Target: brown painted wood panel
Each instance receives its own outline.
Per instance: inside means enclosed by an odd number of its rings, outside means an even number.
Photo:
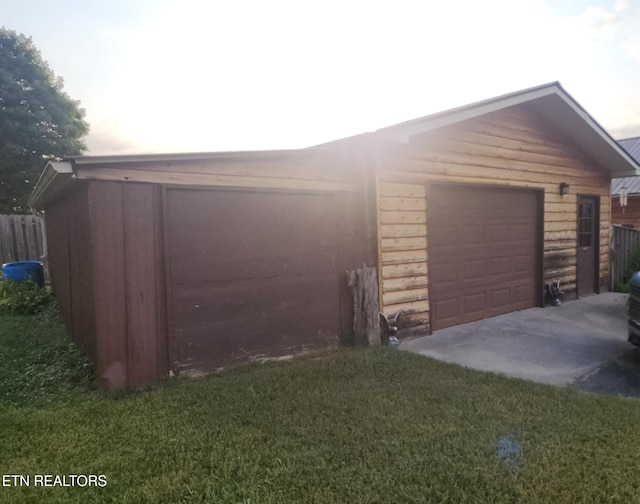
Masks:
[[[336,198],[332,195],[253,191],[188,190],[174,188],[167,190],[165,208],[170,281],[171,335],[175,349],[175,369],[180,372],[211,370],[241,360],[283,356],[337,344],[340,331],[340,298],[337,266],[339,239]]]
[[[96,322],[97,359],[96,372],[98,381],[105,389],[120,389],[128,386],[128,353],[127,330],[126,263],[124,243],[124,210],[123,183],[96,181],[89,184],[89,197],[91,217],[91,234],[93,245]]]
[[[428,201],[429,223],[428,233],[429,239],[430,298],[433,330],[535,306],[539,301],[539,243],[538,198],[535,192],[529,191],[433,184],[430,189]]]
[[[78,183],[72,192],[68,193],[65,198],[57,200],[47,207],[45,217],[47,226],[48,258],[47,258],[51,283],[65,323],[75,343],[92,358],[96,359],[95,322],[93,278],[92,247],[90,236],[90,225],[87,184]]]
[[[89,204],[88,187],[83,183],[68,200],[71,205],[72,213],[69,217],[69,248],[71,301],[72,307],[72,331],[83,348],[94,360],[97,354],[95,322],[92,245],[90,234],[91,223],[89,213]]]
[[[365,212],[364,203],[365,193],[335,193],[338,216],[338,247],[336,261],[336,269],[340,303],[340,322],[341,326],[340,333],[342,343],[347,344],[353,343],[353,337],[354,311],[352,290],[347,285],[347,271],[362,267],[370,253],[370,245],[377,247],[377,243],[368,244],[369,237],[367,237],[368,228],[367,221],[368,217]],[[373,223],[373,229],[375,237],[375,223]]]
[[[160,187],[152,184],[127,184],[123,186],[124,224],[124,234],[126,273],[127,372],[129,386],[141,387],[153,383],[167,373],[168,359],[166,352],[165,310],[162,284],[160,280],[162,269],[160,230]]]
[[[48,264],[51,284],[63,318],[67,327],[71,332],[72,324],[72,315],[70,270],[71,268],[69,252],[69,228],[71,224],[72,215],[69,200],[58,200],[47,207],[45,215],[45,221],[47,229],[47,236]]]

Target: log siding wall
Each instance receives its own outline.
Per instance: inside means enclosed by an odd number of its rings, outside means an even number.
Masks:
[[[600,196],[600,263],[599,282],[602,287],[608,285],[610,225],[610,176],[606,171],[584,157],[576,147],[525,105],[489,114],[416,137],[408,144],[386,144],[381,150],[382,161],[376,175],[378,190],[379,270],[381,281],[381,307],[387,315],[402,309],[407,314],[404,318],[407,325],[428,324],[430,311],[428,285],[428,252],[426,184],[430,181],[437,181],[539,189],[544,189],[544,238],[543,267],[544,281],[561,280],[563,288],[570,296],[576,293],[577,194]],[[570,193],[562,197],[559,193],[560,182],[570,183]]]

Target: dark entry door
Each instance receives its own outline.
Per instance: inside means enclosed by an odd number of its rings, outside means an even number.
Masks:
[[[577,250],[577,292],[578,296],[584,296],[596,292],[597,285],[599,254],[598,232],[599,230],[599,211],[598,198],[589,196],[578,196]]]

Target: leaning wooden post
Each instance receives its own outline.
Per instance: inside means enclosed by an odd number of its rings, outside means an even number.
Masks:
[[[375,268],[368,268],[365,266],[361,269],[347,271],[347,284],[352,289],[354,305],[354,319],[353,326],[355,342],[359,344],[379,345],[381,343],[377,276]]]

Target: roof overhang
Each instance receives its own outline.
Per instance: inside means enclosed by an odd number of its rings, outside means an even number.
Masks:
[[[313,152],[325,153],[327,149],[319,148],[313,148],[311,149],[292,149],[270,150],[239,151],[186,153],[150,154],[118,155],[94,156],[73,156],[65,157],[65,160],[72,161],[75,166],[87,165],[132,164],[136,165],[138,164],[176,162],[230,160],[260,159],[265,158],[291,157],[298,155],[302,155],[306,156]]]
[[[610,173],[612,177],[637,176],[640,171],[640,164],[622,148],[591,115],[587,113],[577,101],[566,92],[558,82],[554,82],[483,101],[380,129],[375,132],[379,138],[391,141],[408,143],[413,136],[517,105],[527,104],[558,128],[561,132],[571,139],[590,157]]]
[[[74,175],[72,163],[65,161],[52,161],[47,164],[38,181],[35,188],[27,202],[28,206],[36,210],[42,210],[46,204],[53,200],[67,189]]]
[[[107,168],[125,165],[130,168],[148,169],[149,165],[164,163],[168,164],[203,161],[217,162],[250,159],[267,159],[314,155],[314,151],[321,157],[329,151],[328,146],[357,138],[375,138],[388,141],[409,143],[413,136],[514,106],[526,104],[551,123],[560,131],[575,142],[582,150],[613,177],[636,176],[640,174],[640,164],[610,136],[562,87],[558,82],[551,83],[468,105],[384,128],[349,139],[340,140],[305,149],[217,152],[201,153],[163,154],[109,156],[76,156],[48,163],[28,201],[29,206],[35,209],[41,209],[68,188],[69,184],[81,168],[94,169],[100,166]]]
[[[325,148],[314,148],[310,149],[296,149],[241,151],[186,153],[95,156],[66,156],[63,161],[52,161],[47,164],[36,185],[28,201],[28,205],[35,210],[41,210],[65,191],[76,178],[90,178],[85,175],[101,168],[110,170],[123,167],[133,170],[152,170],[153,166],[203,162],[230,162],[248,160],[267,160],[290,159],[302,156],[308,159],[312,156],[324,156],[330,151]]]

